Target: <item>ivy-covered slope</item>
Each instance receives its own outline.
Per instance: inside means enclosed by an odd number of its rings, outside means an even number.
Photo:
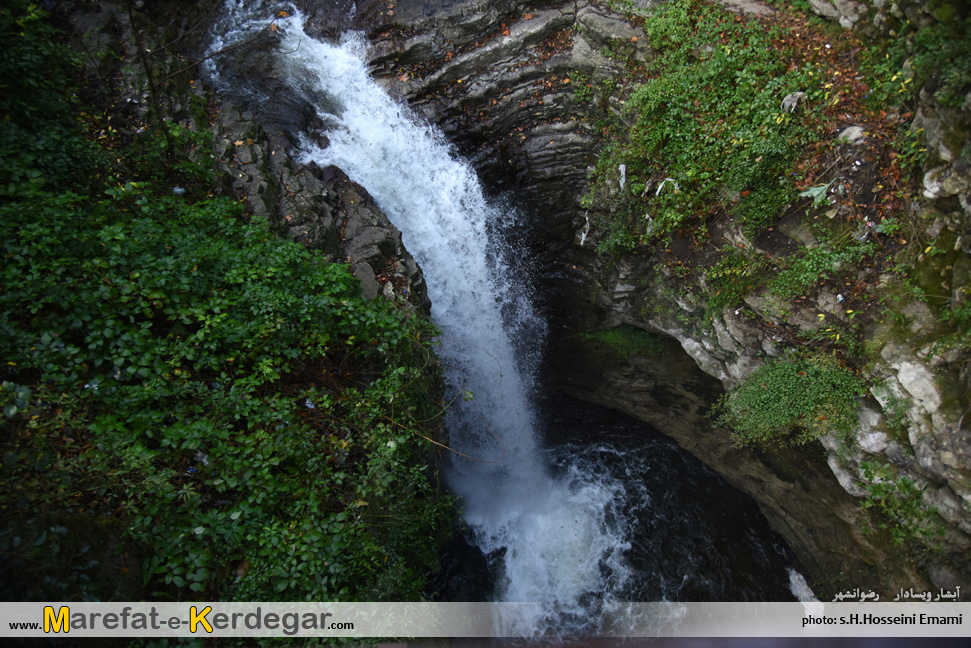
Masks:
[[[216,195],[215,178],[204,164],[207,136],[155,118],[128,139],[107,136],[112,105],[86,106],[77,97],[81,79],[75,55],[36,7],[25,1],[6,2],[0,13],[0,76],[4,81],[0,105],[0,244],[3,256],[0,305],[2,484],[0,500],[0,593],[11,600],[43,599],[382,600],[418,600],[453,519],[452,501],[438,487],[431,457],[442,409],[440,372],[434,357],[434,330],[427,320],[387,299],[363,300],[358,279],[300,244],[277,238],[264,220],[248,217],[239,203]]]

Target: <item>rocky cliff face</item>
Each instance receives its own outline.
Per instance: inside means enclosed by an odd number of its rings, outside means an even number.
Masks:
[[[954,586],[969,574],[965,553],[971,545],[971,417],[967,417],[971,379],[966,350],[942,350],[937,343],[945,332],[932,305],[913,297],[899,300],[893,317],[868,317],[860,332],[873,359],[864,370],[870,394],[860,402],[858,433],[849,447],[830,437],[796,451],[737,448],[730,431],[715,425],[706,415],[721,392],[734,390],[760,366],[798,344],[798,333],[825,332],[827,322],[853,324],[848,287],[826,284],[798,303],[782,303],[764,290],[754,290],[737,304],[713,314],[706,307],[711,295],[702,277],[679,272],[671,257],[694,255],[688,243],[672,241],[673,251],[638,250],[608,259],[596,253],[598,213],[612,209],[609,192],[592,205],[579,203],[600,141],[603,115],[626,119],[621,109],[652,55],[642,31],[643,17],[613,12],[603,2],[489,3],[470,0],[427,14],[410,13],[404,2],[375,21],[373,67],[377,76],[443,130],[495,181],[514,179],[540,212],[539,246],[545,255],[544,293],[554,323],[551,362],[558,385],[570,394],[605,404],[655,424],[759,502],[765,514],[796,551],[821,593],[866,581],[888,592],[914,585]],[[911,205],[917,235],[939,247],[920,256],[916,278],[927,292],[942,293],[956,305],[966,301],[971,247],[967,148],[971,94],[961,107],[940,105],[926,86],[917,113],[915,128],[924,128],[929,150],[920,203]],[[888,533],[866,534],[867,517],[859,505],[868,490],[862,462],[877,460],[913,481],[945,530],[940,552],[919,558],[892,544]],[[874,34],[898,29],[902,20],[932,21],[944,18],[920,3],[814,2],[818,14]],[[752,241],[730,221],[717,225],[712,237],[742,245],[769,259],[783,259],[797,248],[821,245],[804,221],[822,214],[804,211],[781,219],[771,233]],[[832,135],[839,158],[852,161],[838,176],[848,191],[873,192],[876,182],[852,168],[887,153],[865,127]],[[653,346],[651,352],[622,353],[587,333],[625,325],[677,341]],[[841,268],[847,286],[865,284],[877,300],[900,296],[900,286],[886,268]],[[759,3],[726,2],[727,8],[741,12],[771,12]]]
[[[541,215],[529,238],[539,263],[543,291],[538,296],[548,310],[567,318],[579,317],[587,327],[600,317],[590,298],[596,279],[587,271],[595,262],[593,255],[573,244],[575,236],[584,223],[578,201],[601,142],[604,111],[618,112],[635,81],[643,72],[640,65],[652,55],[636,22],[597,3],[540,2],[527,4],[508,1],[500,3],[467,1],[449,3],[449,8],[414,16],[410,3],[398,3],[390,15],[384,14],[370,30],[374,46],[372,64],[376,77],[394,94],[406,98],[417,112],[438,125],[464,156],[474,161],[481,175],[494,189],[513,188]]]
[[[375,204],[365,189],[353,182],[340,170],[334,167],[322,169],[314,165],[299,165],[287,156],[292,146],[289,133],[281,128],[268,132],[252,114],[230,103],[222,103],[214,127],[218,156],[215,161],[232,193],[243,197],[255,214],[277,223],[288,237],[320,251],[335,262],[346,262],[361,281],[363,294],[370,299],[379,296],[406,301],[427,314],[430,308],[426,287],[418,264],[402,244],[401,233]]]

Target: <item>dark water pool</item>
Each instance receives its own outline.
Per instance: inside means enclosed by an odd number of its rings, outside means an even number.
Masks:
[[[781,537],[774,532],[752,499],[730,487],[723,479],[667,437],[646,424],[606,408],[553,393],[542,398],[541,409],[545,423],[545,446],[552,475],[567,479],[573,472],[599,479],[618,479],[624,484],[623,493],[611,505],[611,516],[624,520],[629,546],[622,552],[632,573],[624,587],[624,597],[631,601],[793,601],[789,571],[799,567]],[[443,569],[432,586],[434,599],[442,601],[492,601],[497,575],[502,573],[503,556],[501,551],[485,557],[471,542],[464,531],[458,529],[443,557]]]

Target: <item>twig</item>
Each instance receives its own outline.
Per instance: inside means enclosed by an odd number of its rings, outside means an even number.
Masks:
[[[259,38],[266,32],[276,25],[275,20],[251,38],[243,42],[228,46],[210,54],[192,63],[187,66],[160,79],[159,84],[165,83],[172,78],[181,74],[191,69],[208,60],[251,44]]]

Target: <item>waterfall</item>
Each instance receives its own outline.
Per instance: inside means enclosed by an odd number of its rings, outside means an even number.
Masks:
[[[314,105],[327,128],[325,148],[306,137],[300,147],[300,161],[337,166],[369,192],[388,217],[403,233],[403,242],[423,268],[435,322],[442,331],[441,357],[448,370],[448,390],[459,395],[448,409],[446,421],[450,446],[457,452],[446,470],[447,483],[461,500],[466,521],[483,553],[503,552],[504,575],[497,582],[496,600],[548,602],[550,608],[543,619],[507,619],[507,630],[529,635],[561,626],[564,618],[581,618],[587,626],[595,604],[598,610],[626,582],[624,525],[612,520],[613,502],[624,489],[618,481],[602,478],[591,480],[573,468],[555,478],[537,441],[537,421],[532,401],[534,369],[528,351],[543,345],[544,323],[535,315],[514,259],[516,252],[502,245],[496,232],[516,216],[486,197],[473,169],[456,155],[437,130],[415,119],[404,106],[391,99],[371,78],[366,67],[366,40],[357,33],[346,33],[338,45],[319,41],[304,34],[302,16],[291,8],[273,23],[292,90]],[[276,9],[228,2],[226,20],[212,49],[243,40],[268,25]]]
[[[503,230],[519,221],[515,208],[487,198],[472,168],[457,156],[441,134],[388,95],[367,73],[367,43],[361,35],[347,32],[338,43],[321,42],[305,34],[301,14],[284,3],[228,0],[210,51],[247,40],[272,25],[278,53],[273,63],[290,93],[315,110],[326,131],[326,146],[317,132],[302,138],[297,154],[303,162],[337,166],[366,189],[402,233],[405,246],[421,264],[432,305],[432,317],[442,331],[440,357],[447,368],[449,408],[445,417],[450,447],[455,451],[445,469],[446,482],[461,500],[464,517],[475,544],[498,565],[493,600],[542,603],[539,616],[500,619],[499,636],[622,632],[627,600],[758,600],[788,587],[784,553],[749,509],[740,509],[737,498],[700,463],[678,451],[670,441],[596,428],[580,416],[558,415],[542,428],[535,408],[537,350],[543,346],[545,325],[532,306],[526,262],[504,241]],[[550,445],[540,442],[540,431],[552,429],[577,441]],[[210,77],[227,91],[242,91],[210,64]],[[249,85],[247,99],[274,103],[276,96],[255,96]],[[624,436],[625,442],[596,441]]]

